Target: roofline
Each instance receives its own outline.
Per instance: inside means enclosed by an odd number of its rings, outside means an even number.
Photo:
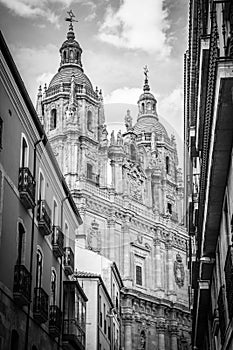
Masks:
[[[62,183],[63,189],[69,201],[71,207],[73,211],[77,218],[79,224],[82,224],[82,220],[68,187],[64,177],[62,174],[56,159],[54,155],[50,144],[49,143],[43,127],[39,119],[36,111],[30,98],[24,83],[22,79],[15,63],[5,40],[1,30],[0,31],[0,47],[4,58],[18,88],[23,99],[32,118],[40,137],[43,141],[44,146],[45,146],[54,168],[57,174],[59,179]]]
[[[114,305],[112,300],[109,294],[105,285],[101,276],[99,275],[88,276],[82,275],[84,276],[79,276],[75,277],[74,275],[74,278],[78,278],[93,279],[99,279],[100,283],[103,287],[105,293],[110,303],[112,308],[114,308]]]
[[[69,284],[76,284],[77,287],[84,300],[85,301],[86,301],[87,303],[88,299],[84,291],[80,285],[78,280],[66,280],[68,281],[63,281],[63,283],[68,285]]]
[[[124,286],[122,279],[120,275],[119,269],[118,268],[115,262],[113,262],[111,268],[116,271],[117,278],[119,279],[120,284],[120,288],[121,290]]]

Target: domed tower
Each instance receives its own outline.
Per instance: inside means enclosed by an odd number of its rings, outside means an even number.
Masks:
[[[182,218],[182,184],[180,181],[180,170],[178,167],[178,159],[175,139],[174,136],[169,137],[165,127],[160,123],[157,111],[157,101],[151,92],[148,80],[148,70],[146,66],[144,70],[145,78],[143,92],[140,96],[138,102],[138,113],[136,125],[132,126],[132,119],[128,113],[125,119],[127,131],[124,135],[124,148],[129,162],[135,166],[141,173],[138,189],[134,184],[134,189],[136,188],[137,199],[152,209],[155,213],[171,217],[173,220],[181,222]]]
[[[63,43],[60,49],[60,53],[61,59],[58,71],[49,83],[48,88],[45,86],[43,96],[40,87],[38,93],[37,108],[38,114],[47,134],[53,149],[55,155],[70,188],[74,190],[76,181],[82,179],[86,179],[94,183],[105,185],[106,177],[106,167],[104,161],[107,155],[106,147],[107,143],[102,93],[99,89],[94,90],[91,82],[85,73],[82,64],[82,50],[78,42],[75,38],[73,27],[74,16],[72,12],[69,12],[69,27],[66,40]],[[96,156],[98,149],[103,158]]]

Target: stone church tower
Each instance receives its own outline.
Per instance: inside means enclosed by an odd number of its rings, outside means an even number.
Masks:
[[[122,349],[127,350],[135,349],[158,350],[180,350],[189,349],[190,339],[190,323],[188,294],[187,249],[187,234],[182,224],[183,200],[182,173],[178,167],[178,159],[175,138],[169,135],[159,120],[157,112],[157,102],[150,90],[146,69],[143,90],[138,102],[138,112],[137,121],[134,126],[130,111],[126,112],[125,120],[126,132],[108,135],[105,123],[103,99],[101,90],[94,89],[82,66],[82,49],[76,40],[71,20],[67,37],[60,49],[61,60],[60,67],[43,94],[40,88],[38,95],[37,111],[46,131],[56,157],[73,195],[83,220],[83,224],[77,235],[77,244],[97,252],[116,262],[125,285],[122,294]],[[106,181],[110,174],[111,185]]]

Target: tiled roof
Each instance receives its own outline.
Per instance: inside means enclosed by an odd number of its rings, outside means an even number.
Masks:
[[[74,276],[74,277],[78,278],[76,277],[89,277],[93,278],[98,277],[102,277],[98,274],[92,273],[91,272],[79,271],[75,271]]]
[[[89,79],[80,68],[73,66],[68,66],[66,67],[62,67],[55,75],[52,79],[49,85],[49,88],[54,87],[61,84],[62,83],[71,83],[71,78],[73,74],[74,76],[74,82],[78,85],[84,85],[82,86],[87,87],[92,90],[93,90],[92,84],[91,83]]]

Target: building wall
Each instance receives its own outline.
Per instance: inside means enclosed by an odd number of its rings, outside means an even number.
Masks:
[[[62,310],[62,287],[60,290],[60,270],[61,258],[56,258],[53,253],[51,229],[49,236],[43,236],[38,226],[37,210],[39,206],[38,199],[39,173],[43,173],[45,184],[44,198],[51,210],[50,218],[51,224],[58,225],[63,221],[62,231],[65,229],[65,222],[69,223],[69,237],[65,237],[65,244],[74,250],[75,232],[82,221],[71,199],[63,201],[70,194],[48,143],[34,109],[1,34],[0,35],[1,46],[0,59],[0,90],[1,96],[0,115],[2,122],[2,131],[1,135],[2,145],[0,153],[0,172],[1,176],[0,185],[0,292],[1,296],[0,321],[0,348],[6,350],[11,348],[11,336],[13,330],[17,332],[19,337],[18,348],[15,344],[15,350],[25,349],[27,322],[29,318],[28,349],[34,345],[39,349],[58,349],[58,337],[53,338],[49,331],[49,319],[41,323],[36,322],[33,312],[34,290],[36,283],[36,255],[38,246],[41,252],[43,260],[41,281],[40,285],[48,295],[48,304],[58,305]],[[31,302],[28,310],[28,305],[20,306],[16,303],[13,287],[16,277],[14,270],[19,258],[18,254],[19,246],[19,228],[20,224],[24,231],[22,246],[21,264],[30,272],[32,277],[31,292]],[[33,175],[34,149],[36,142],[35,195],[35,209],[26,209],[20,197],[19,180],[19,170],[22,165],[22,135],[27,142],[28,160],[26,156],[24,167],[28,168]],[[51,280],[52,270],[56,275],[56,293],[54,302],[51,301]],[[53,219],[53,203],[55,198],[57,203],[57,217],[55,222]],[[62,281],[70,279],[61,268]],[[24,288],[26,283],[20,280]],[[43,135],[43,141],[39,141]],[[59,337],[62,334],[60,329]]]

